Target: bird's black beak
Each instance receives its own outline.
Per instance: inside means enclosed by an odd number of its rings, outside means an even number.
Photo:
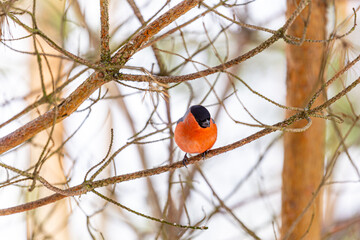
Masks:
[[[210,126],[210,120],[208,119],[206,120],[201,122],[200,126],[203,128],[211,127]]]

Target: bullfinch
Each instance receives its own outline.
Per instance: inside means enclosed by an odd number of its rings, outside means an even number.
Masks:
[[[206,151],[210,149],[214,144],[217,138],[217,127],[214,121],[211,117],[209,111],[204,107],[200,105],[194,105],[189,108],[186,112],[184,116],[177,121],[177,125],[175,129],[174,137],[175,141],[179,148],[185,152],[183,162],[186,167],[187,159],[187,153],[203,153],[205,157]]]

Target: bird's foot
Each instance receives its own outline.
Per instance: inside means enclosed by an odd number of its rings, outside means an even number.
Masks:
[[[188,159],[187,154],[186,152],[182,161],[184,166],[187,168],[187,165],[186,164],[188,163]]]
[[[205,160],[205,157],[208,152],[208,150],[206,150],[206,151],[202,153],[203,160]]]

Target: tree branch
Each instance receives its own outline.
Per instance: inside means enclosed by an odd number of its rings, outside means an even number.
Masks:
[[[101,45],[101,62],[102,64],[107,63],[109,62],[111,57],[110,54],[109,39],[110,41],[109,26],[109,16],[108,7],[109,3],[108,0],[100,0],[100,6],[101,34],[100,38]]]
[[[60,104],[42,115],[0,139],[0,154],[1,154],[15,147],[31,138],[41,131],[53,125],[55,118],[55,124],[63,120],[74,112],[90,95],[104,84],[110,80],[103,72],[95,72],[86,80]],[[119,50],[112,59],[112,63],[123,66],[134,53],[148,40],[155,34],[175,20],[197,5],[202,0],[193,1],[185,0],[169,10],[152,23],[147,26]]]
[[[92,182],[85,182],[82,184],[60,191],[64,194],[57,193],[35,201],[4,209],[0,209],[0,216],[9,215],[27,211],[52,203],[69,196],[76,196],[84,194],[96,188],[103,187],[113,184],[156,175],[170,171],[173,171],[184,166],[182,160],[174,163],[151,169],[148,169],[132,173],[125,174],[104,179]],[[278,127],[286,127],[297,121],[298,121],[306,117],[301,112],[284,121],[274,125],[276,128],[267,128],[253,134],[245,138],[231,144],[211,150],[209,150],[205,157],[207,159],[212,157],[232,150],[252,142],[270,133],[277,131]],[[203,154],[199,154],[188,159],[187,165],[191,165],[204,159]]]

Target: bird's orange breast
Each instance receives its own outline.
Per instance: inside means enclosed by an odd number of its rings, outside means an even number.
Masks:
[[[189,113],[184,120],[179,122],[176,127],[175,132],[175,141],[182,151],[189,153],[202,153],[211,148],[214,144],[217,138],[217,128],[212,118],[210,121],[210,127],[204,128],[200,127],[193,115]]]

